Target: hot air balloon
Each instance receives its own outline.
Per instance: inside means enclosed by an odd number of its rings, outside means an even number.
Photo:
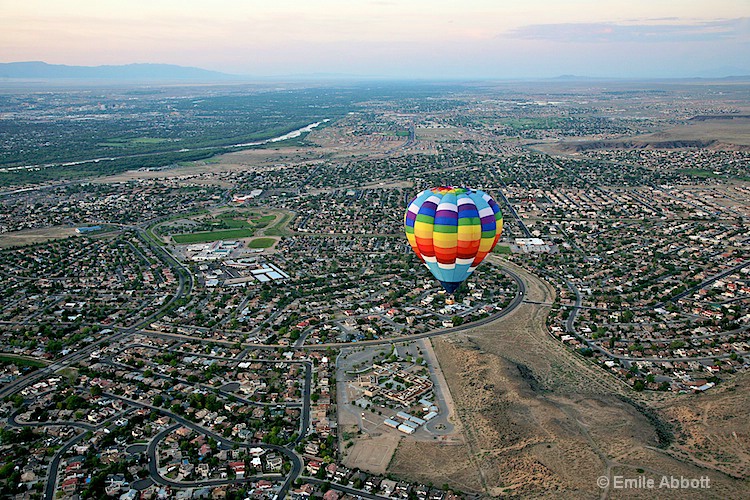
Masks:
[[[495,246],[500,237],[503,223],[502,215],[496,202],[483,191],[462,187],[440,186],[423,191],[409,204],[404,220],[406,236],[413,250],[442,285],[448,293],[453,293],[458,287],[475,269]]]

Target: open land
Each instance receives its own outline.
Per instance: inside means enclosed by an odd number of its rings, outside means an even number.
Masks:
[[[10,93],[1,108],[0,203],[0,391],[2,416],[0,494],[57,497],[123,495],[132,486],[148,496],[231,495],[264,498],[340,494],[426,500],[453,500],[470,497],[654,498],[654,490],[617,489],[615,478],[706,477],[711,488],[659,490],[659,498],[740,498],[749,490],[750,316],[750,152],[750,86],[744,83],[588,82],[489,83],[401,86],[391,84],[277,91],[257,88],[125,88],[104,92]],[[504,215],[504,232],[496,250],[450,298],[414,256],[402,235],[404,206],[421,190],[436,185],[479,186],[497,200]],[[289,140],[247,146],[316,123],[320,125]],[[107,223],[108,232],[72,235],[73,228]]]
[[[436,341],[436,349],[444,372],[457,402],[459,416],[465,426],[468,444],[458,449],[437,444],[415,442],[399,448],[391,467],[392,471],[415,475],[424,481],[445,478],[472,490],[493,496],[511,495],[555,498],[561,496],[596,497],[601,491],[596,482],[598,476],[629,475],[640,469],[657,478],[663,475],[707,476],[711,478],[712,496],[737,496],[746,490],[746,445],[725,430],[731,428],[742,433],[745,425],[736,422],[702,441],[733,440],[731,447],[713,446],[714,450],[740,447],[729,461],[744,472],[727,474],[724,466],[699,458],[711,451],[690,453],[686,448],[696,451],[694,439],[709,428],[699,417],[710,408],[710,403],[698,403],[703,410],[687,410],[695,407],[694,395],[670,401],[667,413],[692,444],[660,447],[659,437],[650,423],[627,399],[621,383],[577,358],[551,339],[544,326],[545,306],[525,304],[505,320]],[[551,300],[549,285],[521,271],[529,290],[528,299],[543,302]],[[747,395],[732,400],[726,413],[736,419],[747,403]],[[702,497],[706,492],[681,493],[674,492],[674,498]],[[435,457],[425,469],[414,466],[424,456]],[[611,491],[612,498],[620,498],[618,491]],[[726,394],[720,401],[728,402]]]
[[[41,243],[55,239],[72,237],[76,235],[74,227],[47,227],[43,228],[22,230],[4,233],[0,233],[0,248],[5,248],[17,246],[22,246]]]

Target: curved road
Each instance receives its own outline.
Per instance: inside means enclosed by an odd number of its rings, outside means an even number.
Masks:
[[[396,337],[354,342],[343,342],[316,344],[311,344],[300,346],[276,344],[247,344],[245,348],[257,350],[274,350],[278,349],[293,350],[325,350],[331,348],[357,347],[379,345],[394,344],[456,333],[484,325],[500,319],[510,314],[523,303],[526,295],[526,286],[520,277],[508,268],[503,268],[503,272],[509,275],[518,286],[518,292],[508,305],[500,311],[480,320],[449,328],[433,330],[427,332]],[[237,341],[198,338],[190,335],[176,334],[145,329],[141,329],[150,335],[156,337],[208,342],[225,345],[236,345]]]
[[[282,479],[282,475],[266,475],[243,478],[182,483],[163,478],[158,472],[156,457],[156,445],[178,425],[183,425],[200,433],[211,436],[220,443],[245,447],[256,446],[274,450],[286,456],[292,466],[279,492],[279,498],[284,498],[295,480],[300,476],[304,464],[302,458],[292,448],[304,439],[310,427],[310,404],[312,377],[312,363],[303,361],[295,361],[305,364],[305,375],[299,433],[296,440],[285,447],[261,443],[237,443],[226,439],[184,418],[158,407],[112,394],[106,396],[125,401],[134,406],[149,408],[168,416],[178,423],[159,432],[149,443],[147,448],[150,476],[155,482],[175,487],[198,486],[212,486],[250,481],[265,478]],[[203,340],[192,337],[148,331],[143,328],[166,310],[177,300],[193,289],[192,274],[167,251],[152,242],[147,233],[140,226],[128,226],[150,245],[157,255],[170,267],[175,268],[179,280],[178,289],[170,301],[157,311],[131,327],[100,339],[44,368],[10,383],[0,390],[0,397],[10,395],[57,371],[62,368],[78,362],[86,357],[102,343],[117,341],[137,331],[147,331],[156,336],[185,338],[191,340]],[[254,345],[247,347],[255,349],[279,349],[321,350],[329,348],[367,346],[399,343],[465,331],[500,319],[514,311],[524,300],[526,293],[525,284],[518,275],[504,267],[503,271],[515,281],[518,287],[518,293],[503,310],[480,320],[448,329],[441,329],[407,336],[350,343],[333,343],[302,346]],[[53,499],[59,465],[66,451],[85,436],[84,431],[64,445],[54,456],[50,464],[44,498]],[[331,485],[334,489],[374,500],[384,498],[341,485]],[[18,425],[38,425],[33,423],[16,422],[13,414],[8,421]],[[85,425],[77,426],[86,429]]]
[[[44,496],[45,500],[53,500],[55,496],[55,490],[57,483],[57,478],[59,466],[62,458],[68,450],[83,438],[88,433],[84,432],[71,439],[56,452],[48,468],[47,480],[46,483]]]
[[[369,500],[390,500],[392,498],[374,494],[363,490],[353,488],[330,481],[308,476],[299,476],[303,481],[322,485],[327,483],[331,489],[343,492],[356,497],[365,498]]]
[[[290,460],[292,468],[286,478],[279,493],[279,498],[284,498],[293,481],[298,477],[302,470],[303,465],[302,458],[292,450],[286,447],[264,443],[253,443],[235,442],[217,434],[195,423],[162,408],[113,394],[106,393],[107,396],[125,401],[134,406],[151,409],[169,417],[178,423],[161,431],[148,443],[147,454],[149,458],[149,472],[151,477],[155,482],[176,487],[207,486],[216,486],[238,482],[248,482],[252,478],[201,481],[193,483],[183,483],[172,481],[161,476],[158,471],[156,455],[156,449],[157,443],[178,426],[184,426],[204,435],[214,438],[220,446],[259,447],[274,450],[286,456]],[[258,478],[269,477],[267,476],[259,476]],[[279,474],[279,479],[284,477]]]
[[[158,433],[152,438],[147,447],[146,453],[148,457],[148,466],[150,477],[154,482],[174,488],[199,487],[207,487],[241,483],[257,481],[261,479],[274,480],[282,480],[285,476],[281,474],[264,474],[232,479],[209,479],[201,481],[174,481],[164,477],[160,474],[158,469],[156,449],[160,441],[180,427],[182,424],[174,424],[167,427]],[[204,431],[198,431],[204,433]]]

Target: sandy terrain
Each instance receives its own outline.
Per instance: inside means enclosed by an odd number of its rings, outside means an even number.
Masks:
[[[385,474],[392,456],[399,444],[401,437],[396,435],[392,432],[387,432],[376,436],[371,436],[365,435],[355,440],[355,444],[348,450],[343,462],[345,466],[352,468],[356,468],[378,474]]]
[[[42,243],[50,240],[70,237],[76,235],[75,228],[67,226],[56,226],[37,229],[31,229],[5,233],[0,234],[0,248],[4,248]]]
[[[635,148],[658,149],[673,149],[703,147],[711,149],[746,151],[750,150],[750,118],[746,116],[729,119],[717,119],[713,118],[693,120],[684,125],[653,133],[605,140],[593,137],[579,137],[574,140],[552,141],[545,143],[534,144],[530,149],[553,155],[575,156],[578,151],[601,149],[628,149]]]
[[[393,473],[439,484],[447,482],[455,487],[489,496],[511,495],[520,497],[569,498],[633,498],[739,498],[750,490],[747,480],[736,480],[717,470],[701,467],[690,455],[696,446],[723,449],[731,444],[738,450],[732,460],[740,462],[747,453],[747,417],[747,383],[737,385],[744,390],[740,405],[733,404],[732,419],[723,423],[724,412],[712,416],[715,406],[708,406],[706,421],[702,421],[703,413],[687,415],[688,409],[697,410],[690,398],[662,394],[643,398],[664,398],[651,404],[664,406],[663,415],[684,423],[680,433],[690,430],[684,445],[676,444],[666,450],[660,449],[656,430],[637,408],[620,396],[637,397],[624,384],[597,367],[574,355],[547,334],[544,324],[547,307],[523,303],[513,314],[500,321],[434,342],[435,350],[446,377],[468,444],[449,446],[433,443],[401,443],[388,469]],[[596,480],[603,475],[613,480],[616,474],[630,479],[641,475],[657,478],[657,484],[663,475],[680,475],[693,478],[709,476],[711,490],[630,490],[600,489]],[[528,300],[550,302],[554,295],[550,287],[527,273],[519,271],[528,285]],[[717,391],[715,405],[728,404]],[[731,429],[738,429],[736,439]]]
[[[668,450],[673,457],[686,458],[697,464],[722,471],[731,476],[746,478],[750,477],[750,401],[750,374],[744,372],[732,382],[724,384],[705,394],[686,395],[653,403],[678,430],[675,444]]]
[[[738,146],[750,146],[750,118],[743,118],[695,120],[686,125],[651,134],[633,137],[633,141],[644,142],[679,141],[716,141],[727,146],[733,145]]]

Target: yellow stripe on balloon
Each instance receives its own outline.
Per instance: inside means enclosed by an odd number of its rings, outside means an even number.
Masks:
[[[433,224],[422,222],[416,221],[414,227],[414,236],[417,238],[421,238],[428,239],[432,238],[433,234]]]
[[[481,252],[489,252],[493,245],[495,241],[494,237],[490,238],[483,238],[481,239],[478,251]]]
[[[435,246],[441,248],[446,249],[455,248],[457,245],[458,237],[457,233],[444,233],[435,232],[433,235],[433,242]]]
[[[481,225],[470,225],[462,226],[458,225],[458,240],[463,241],[474,241],[481,236]]]

